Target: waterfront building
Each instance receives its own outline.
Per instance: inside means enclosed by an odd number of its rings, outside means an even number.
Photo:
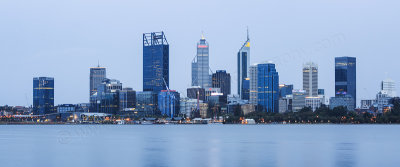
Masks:
[[[199,109],[199,111],[200,117],[204,119],[205,118],[207,118],[208,104],[209,103],[200,103],[199,106],[200,111]]]
[[[357,99],[356,96],[356,58],[354,57],[336,57],[335,60],[335,97],[345,97],[338,101],[337,100],[339,99],[334,99],[334,102],[349,102],[348,98],[353,98],[353,104],[351,105],[347,105],[347,107],[355,107],[353,108],[348,108],[349,110],[353,110],[356,106]]]
[[[279,76],[277,70],[276,72],[275,64],[274,64],[270,62],[266,63],[258,64],[257,67],[258,71],[257,72],[258,78],[257,76],[258,94],[258,106],[262,107],[261,108],[261,111],[266,112],[274,112],[278,113],[279,111]]]
[[[320,100],[323,100],[319,97],[317,96],[315,97],[305,97],[305,105],[306,107],[310,107],[313,112],[315,112],[317,108],[321,107],[322,101]]]
[[[240,106],[241,108],[241,112],[242,110],[243,115],[246,115],[250,113],[255,112],[256,108],[256,105],[254,104],[244,104]]]
[[[91,104],[89,103],[80,103],[76,104],[76,112],[89,112]]]
[[[169,45],[165,36],[164,32],[153,32],[151,33],[144,33],[143,36],[143,91],[153,91],[158,92],[165,89],[169,86]]]
[[[197,113],[198,111],[198,101],[199,103],[199,104],[204,102],[201,100],[197,101],[197,99],[185,98],[181,98],[180,101],[180,115],[184,116],[185,117],[190,118],[199,117],[199,114],[198,112],[197,114],[198,116],[196,116],[196,111]]]
[[[212,87],[215,88],[219,88],[221,89],[221,93],[223,93],[223,95],[227,97],[230,93],[231,95],[231,77],[229,73],[228,73],[224,70],[217,70],[215,74],[214,72],[212,75]]]
[[[330,99],[330,103],[329,108],[331,109],[335,109],[333,108],[338,107],[342,106],[346,108],[351,111],[353,111],[355,108],[354,98],[351,96],[341,96],[337,97],[331,97]]]
[[[376,96],[376,101],[375,105],[377,109],[378,113],[383,113],[385,108],[389,106],[391,104],[389,103],[392,97],[390,97],[388,92],[381,90]]]
[[[90,83],[90,93],[89,97],[96,93],[97,91],[97,89],[106,77],[106,68],[102,67],[101,68],[99,64],[97,67],[91,67],[90,70],[90,79],[89,77]]]
[[[291,95],[293,90],[293,86],[292,84],[288,85],[284,84],[280,84],[279,87],[279,97],[282,98],[286,97],[287,95]]]
[[[318,89],[318,96],[321,100],[321,103],[325,105],[327,104],[325,96],[325,90],[323,89]]]
[[[200,98],[198,99],[204,101],[205,99],[205,89],[198,86],[193,86],[195,87],[189,88],[187,90],[187,97],[193,99],[195,99]]]
[[[279,101],[279,113],[284,113],[288,111],[288,106],[287,102],[288,104],[288,100],[285,96],[285,98],[280,98]]]
[[[251,104],[255,104],[255,106],[258,102],[257,101],[258,94],[257,79],[258,75],[257,74],[257,64],[253,64],[253,65],[249,67],[249,77],[250,81],[249,92],[249,103]]]
[[[91,108],[90,112],[106,113],[111,114],[117,114],[120,108],[119,109],[120,101],[119,94],[122,89],[122,83],[118,80],[105,78],[98,88],[96,93],[92,95],[90,100],[91,104]]]
[[[381,90],[387,92],[388,97],[397,97],[396,86],[395,82],[391,79],[388,78],[388,79],[383,80],[381,83]]]
[[[139,112],[144,116],[150,116],[157,115],[160,113],[158,109],[158,93],[153,91],[145,91],[143,92],[137,92],[136,97],[137,99],[136,110]]]
[[[136,91],[131,88],[130,88],[126,87],[128,88],[123,88],[119,93],[119,107],[120,112],[125,113],[123,112],[132,111],[135,109],[136,105]]]
[[[305,99],[307,94],[305,90],[293,90],[292,97],[292,110],[293,112],[297,112],[304,108],[306,104]]]
[[[180,105],[179,106],[180,98],[180,94],[174,90],[162,90],[158,95],[158,108],[161,113],[162,116],[167,116],[172,118],[173,117],[177,117],[179,113],[179,109]]]
[[[36,77],[38,78],[33,78],[33,114],[36,115],[41,115],[53,113],[55,112],[54,105],[54,78],[48,77]]]
[[[317,97],[318,95],[318,66],[315,64],[311,62],[304,64],[303,67],[303,91],[304,89],[307,93],[307,97]]]
[[[243,82],[246,82],[246,78],[248,78],[248,69],[250,65],[250,40],[248,30],[247,33],[247,39],[244,43],[240,49],[237,54],[237,67],[238,71],[237,73],[238,79],[237,77],[238,89],[238,93],[241,98],[248,100],[248,98],[246,99],[246,95],[248,94],[244,94],[246,87],[245,89]],[[250,89],[251,88],[246,88],[248,89]]]
[[[376,102],[376,100],[374,99],[369,99],[365,100],[361,100],[361,105],[360,109],[365,110],[367,110],[371,108]]]
[[[198,43],[197,44],[197,53],[195,57],[192,62],[192,86],[199,86],[202,88],[208,88],[212,86],[211,83],[211,77],[209,73],[210,69],[209,64],[209,45],[203,35],[202,36],[202,37]]]
[[[75,112],[76,110],[76,106],[72,104],[61,104],[57,106],[57,113],[66,113]]]

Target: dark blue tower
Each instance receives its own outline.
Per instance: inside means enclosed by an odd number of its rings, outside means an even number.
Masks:
[[[166,86],[169,86],[169,45],[165,36],[163,32],[154,32],[150,33],[144,33],[143,36],[143,91],[153,91],[158,92],[166,89]]]
[[[352,97],[354,101],[354,108],[356,105],[356,58],[354,57],[336,57],[335,60],[335,97]]]
[[[34,115],[40,115],[49,114],[55,112],[54,107],[54,78],[46,77],[41,77],[37,78],[33,78],[33,111]]]
[[[257,70],[258,99],[258,106],[262,107],[262,111],[265,112],[279,112],[279,77],[278,73],[275,68],[275,64],[269,63],[263,63],[257,65]]]

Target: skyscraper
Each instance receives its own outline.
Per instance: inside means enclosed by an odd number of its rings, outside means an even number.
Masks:
[[[54,105],[54,78],[46,77],[40,77],[36,78],[33,78],[33,111],[34,115],[42,115],[51,113],[55,112]]]
[[[97,67],[94,67],[90,68],[90,95],[89,97],[96,93],[98,87],[106,77],[106,68],[102,67],[101,68],[99,64]]]
[[[130,110],[136,107],[136,91],[131,88],[123,88],[119,93],[119,105],[120,111]]]
[[[388,78],[388,79],[383,80],[381,83],[381,90],[387,92],[388,97],[397,97],[396,86],[395,82],[391,79]]]
[[[311,62],[307,63],[303,66],[303,90],[305,90],[307,94],[307,97],[317,97],[318,95],[318,66],[315,64]]]
[[[180,104],[179,106],[180,100],[180,94],[174,90],[166,91],[168,90],[162,90],[158,95],[158,108],[161,113],[161,115],[171,117],[171,118],[174,117],[178,116],[179,112]]]
[[[257,64],[255,64],[249,67],[250,88],[249,99],[249,102],[252,104],[257,104],[258,89],[257,84],[257,76],[258,78],[257,71]]]
[[[238,73],[237,71],[238,78],[237,83],[238,81],[238,93],[242,99],[249,95],[244,95],[245,90],[243,82],[246,82],[246,78],[248,78],[248,69],[250,65],[250,43],[249,34],[247,30],[247,39],[240,49],[237,55],[237,63]]]
[[[216,73],[212,74],[212,87],[215,88],[221,88],[221,94],[222,92],[224,96],[229,96],[227,95],[231,94],[231,77],[229,73],[228,73],[224,70],[217,70]]]
[[[169,45],[165,36],[164,32],[153,32],[151,33],[144,33],[143,36],[143,91],[153,91],[158,92],[165,89],[169,84]]]
[[[210,69],[209,64],[209,45],[207,41],[205,39],[203,35],[200,40],[197,44],[197,53],[192,63],[192,86],[199,86],[202,88],[207,88],[211,87],[211,81],[209,73]]]
[[[352,101],[352,107],[348,107],[349,110],[353,110],[356,105],[356,58],[354,57],[336,57],[335,60],[335,97],[349,97],[353,99],[353,100],[344,100],[348,102]]]
[[[279,112],[279,77],[278,73],[275,68],[275,64],[269,62],[267,63],[258,64],[257,66],[258,72],[257,70],[258,79],[257,77],[258,87],[258,105],[263,108],[261,108],[262,111],[267,112]]]
[[[108,79],[106,77],[98,87],[96,93],[91,96],[90,101],[91,105],[91,109],[90,112],[98,112],[103,113],[116,114],[120,109],[119,107],[120,103],[120,99],[119,94],[122,89],[122,84],[120,81],[113,79]]]

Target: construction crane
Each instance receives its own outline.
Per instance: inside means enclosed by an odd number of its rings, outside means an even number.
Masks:
[[[168,97],[171,97],[170,106],[170,111],[171,117],[172,119],[175,112],[175,107],[173,107],[173,102],[175,102],[175,95],[170,93],[170,91],[169,87],[168,87],[166,82],[164,78],[163,79],[163,80],[167,90]]]

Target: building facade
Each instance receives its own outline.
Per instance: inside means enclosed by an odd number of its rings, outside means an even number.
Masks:
[[[220,88],[221,90],[221,94],[222,92],[224,96],[229,96],[227,95],[231,94],[231,77],[229,73],[228,73],[224,70],[217,70],[216,73],[212,74],[212,87],[215,88]]]
[[[141,115],[146,116],[151,116],[160,114],[160,113],[158,109],[158,93],[153,91],[146,91],[142,92],[137,92],[136,96],[137,98],[136,111],[141,113]]]
[[[304,108],[306,104],[306,98],[307,92],[304,90],[293,90],[292,97],[292,110],[293,112],[297,112]]]
[[[242,97],[247,95],[244,95],[245,89],[243,82],[245,82],[246,78],[248,78],[248,69],[250,65],[250,41],[248,31],[247,32],[247,39],[240,49],[237,54],[237,67],[238,71],[237,73],[238,79],[237,77],[238,88],[238,92],[239,96],[243,99],[244,98]]]
[[[106,68],[102,67],[99,66],[90,68],[90,93],[89,97],[96,93],[97,91],[97,89],[106,77]]]
[[[48,77],[40,77],[36,78],[33,78],[33,114],[36,115],[41,115],[53,113],[55,112],[54,105],[54,78]]]
[[[203,35],[200,40],[197,44],[197,53],[195,57],[192,62],[192,86],[199,86],[202,88],[206,88],[211,87],[211,77],[209,73],[210,69],[209,64],[209,45],[207,41],[205,39]]]
[[[311,62],[304,64],[303,67],[303,91],[304,89],[307,93],[307,97],[317,97],[318,95],[318,66],[315,64]]]
[[[249,103],[252,104],[257,104],[258,91],[257,82],[257,76],[258,78],[257,71],[257,64],[253,64],[253,65],[249,67],[249,77],[250,81],[249,98]]]
[[[197,87],[188,88],[187,91],[187,97],[193,99],[195,99],[200,98],[198,99],[204,101],[205,99],[205,89],[203,88],[201,88],[197,86]]]
[[[169,84],[169,45],[165,36],[164,32],[153,32],[151,33],[144,33],[143,36],[143,91],[153,91],[158,92],[165,89]]]
[[[397,97],[396,85],[394,81],[391,79],[386,79],[381,82],[381,90],[387,92],[388,97]]]
[[[91,107],[90,112],[104,113],[111,114],[116,114],[118,113],[120,109],[119,104],[120,106],[120,99],[119,94],[122,89],[122,84],[119,80],[105,78],[98,88],[97,87],[97,92],[90,97],[90,99]]]
[[[132,111],[136,106],[136,91],[131,88],[123,88],[119,93],[119,107],[120,112],[128,111]]]
[[[277,70],[276,72],[275,64],[271,63],[263,63],[257,65],[258,73],[257,71],[258,79],[257,77],[258,87],[258,106],[261,107],[261,111],[266,112],[274,112],[278,113],[279,111],[279,76]]]
[[[280,84],[279,87],[279,97],[282,98],[286,97],[287,95],[291,95],[293,91],[293,85]]]
[[[348,101],[347,98],[353,98],[353,103],[351,106],[347,106],[348,110],[353,110],[356,106],[356,99],[357,101],[356,94],[356,58],[354,57],[336,57],[335,60],[335,97],[343,97],[345,98],[339,101]]]

